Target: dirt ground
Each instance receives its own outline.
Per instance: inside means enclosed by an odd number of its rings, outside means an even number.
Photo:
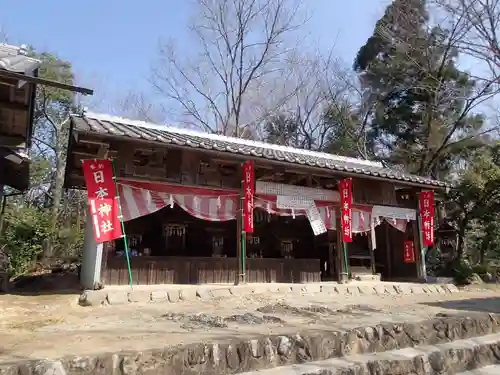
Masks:
[[[133,304],[97,307],[81,307],[77,305],[78,294],[30,296],[0,295],[0,361],[16,359],[55,358],[70,354],[78,355],[126,350],[142,350],[201,341],[294,332],[308,330],[336,330],[386,322],[398,322],[419,321],[432,317],[439,313],[500,312],[500,289],[494,288],[462,292],[451,295],[337,297],[323,294],[313,296],[281,295],[273,294],[226,298],[207,302],[195,302],[150,304]]]

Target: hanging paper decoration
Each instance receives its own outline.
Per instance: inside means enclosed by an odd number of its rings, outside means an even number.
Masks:
[[[403,245],[404,251],[404,263],[408,264],[411,263],[415,263],[415,256],[414,245],[413,241],[404,241],[404,247]]]
[[[340,181],[341,208],[341,225],[343,236],[343,242],[346,243],[352,242],[353,239],[352,234],[352,179],[348,178]]]
[[[122,229],[120,210],[116,187],[114,179],[113,168],[110,160],[83,160],[82,167],[87,189],[88,201],[90,208],[94,230],[94,236],[97,243],[101,243],[121,238],[123,234]]]
[[[169,197],[169,202],[170,208],[174,208],[174,200],[172,194],[170,194]]]
[[[221,199],[220,195],[217,199],[217,207],[220,208],[221,208],[222,204],[221,206]]]
[[[200,207],[199,198],[196,196],[194,196],[193,199],[193,207],[194,211],[200,211]]]
[[[422,229],[421,227],[423,238],[423,246],[434,246],[434,216],[435,212],[434,201],[434,192],[432,191],[420,192],[420,210]]]
[[[247,233],[254,233],[254,222],[253,218],[254,202],[255,183],[254,178],[254,164],[252,160],[250,160],[243,163],[243,204],[244,202],[243,209],[244,231]]]

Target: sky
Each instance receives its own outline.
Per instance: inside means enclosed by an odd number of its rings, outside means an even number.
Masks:
[[[147,79],[158,50],[159,40],[172,39],[182,48],[189,48],[187,37],[189,20],[195,11],[191,0],[105,0],[65,1],[61,0],[35,1],[0,0],[3,10],[0,14],[0,28],[6,35],[10,44],[24,44],[31,45],[40,52],[45,51],[54,53],[59,57],[72,63],[79,85],[95,89],[95,105],[102,105],[102,101],[112,101],[128,92],[144,92],[150,89]],[[390,0],[307,0],[311,18],[304,30],[318,48],[327,51],[333,47],[336,55],[350,65],[358,49],[372,33],[375,22],[379,19]]]

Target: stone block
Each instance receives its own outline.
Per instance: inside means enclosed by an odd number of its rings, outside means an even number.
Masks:
[[[337,292],[337,294],[342,295],[348,295],[347,286],[343,285],[337,285],[335,288]]]
[[[307,293],[310,294],[317,294],[322,292],[322,286],[319,284],[309,284],[311,285],[307,285]]]
[[[412,285],[411,290],[412,294],[425,294],[425,292],[423,286],[417,285],[413,286]]]
[[[293,285],[291,288],[291,292],[294,294],[301,295],[306,293],[307,291],[307,287],[304,285],[296,284],[298,285]]]
[[[444,287],[444,285],[435,285],[435,287],[438,293],[441,294],[446,294],[447,292],[447,291]]]
[[[197,294],[195,289],[191,288],[187,289],[183,289],[179,290],[179,296],[180,300],[185,301],[193,301],[197,300]]]
[[[292,289],[290,285],[280,285],[278,288],[278,293],[291,293],[292,291]]]
[[[84,291],[79,298],[79,304],[82,306],[99,306],[107,303],[106,294],[104,291],[94,291],[88,290],[90,291]]]
[[[434,293],[428,285],[423,285],[422,288],[424,292],[424,293],[429,294],[434,294]]]
[[[226,298],[231,296],[231,294],[229,288],[220,288],[216,289],[212,289],[211,292],[213,298]]]
[[[125,304],[129,303],[128,291],[111,291],[107,293],[107,300],[110,305],[118,305]]]
[[[174,303],[176,303],[180,301],[180,291],[178,290],[169,290],[167,293],[168,298],[169,302]]]
[[[356,296],[360,295],[360,290],[358,286],[347,286],[346,290],[347,294],[352,296]]]
[[[406,284],[402,283],[404,284],[399,284],[395,285],[395,287],[399,294],[404,295],[411,295],[412,293],[412,288],[415,286],[407,284]]]
[[[399,284],[395,284],[393,285],[392,286],[392,291],[393,289],[396,293],[396,294],[400,295],[404,294],[402,289],[400,285]]]
[[[385,295],[389,293],[387,291],[385,285],[379,284],[380,285],[376,285],[372,288],[374,289],[376,294],[381,295]]]
[[[61,361],[52,361],[46,360],[48,361],[41,361],[36,364],[33,369],[33,373],[35,374],[46,375],[66,375],[67,373],[63,366]]]
[[[128,300],[133,303],[136,302],[143,303],[152,301],[151,300],[151,292],[148,291],[134,290],[128,293]]]
[[[262,294],[267,292],[267,288],[266,290],[265,287],[255,287],[248,285],[240,285],[238,286],[234,286],[230,288],[229,289],[230,294],[236,296],[240,296],[256,294]]]
[[[374,287],[365,285],[367,286],[360,286],[359,289],[360,293],[364,295],[372,295],[376,294]]]
[[[327,285],[322,285],[322,293],[331,294],[337,294],[339,293],[338,290],[335,285],[329,284],[325,284]]]
[[[428,287],[432,292],[434,294],[444,294],[444,292],[438,285],[432,284],[430,285],[428,285]]]
[[[230,295],[236,296],[240,296],[248,294],[248,289],[241,286],[236,286],[229,288]],[[252,293],[252,290],[250,290],[250,293]]]
[[[206,288],[200,288],[196,290],[196,295],[199,299],[204,300],[208,300],[213,298],[212,292],[210,289]]]
[[[451,293],[457,293],[461,291],[457,288],[457,286],[453,284],[452,284],[445,284],[445,288]]]
[[[164,302],[168,300],[168,296],[166,291],[162,290],[159,290],[151,292],[151,301],[154,302]]]

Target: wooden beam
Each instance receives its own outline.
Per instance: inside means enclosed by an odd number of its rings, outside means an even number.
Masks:
[[[79,93],[86,95],[93,95],[93,90],[81,87],[66,84],[37,77],[28,76],[23,74],[0,69],[0,76],[15,79],[21,81],[48,86]]]
[[[25,137],[19,136],[4,136],[0,135],[0,147],[19,148],[26,148],[26,141]]]
[[[78,141],[77,142],[82,144],[97,145],[108,145],[109,147],[109,142],[101,141],[86,139],[78,139]]]
[[[97,158],[100,159],[107,159],[109,154],[109,145],[100,145],[97,155]]]
[[[89,159],[97,159],[97,155],[93,153],[86,152],[80,151],[73,151],[72,154],[75,155],[79,156],[78,160]]]

